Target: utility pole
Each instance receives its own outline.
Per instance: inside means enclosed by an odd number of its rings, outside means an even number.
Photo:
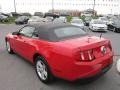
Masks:
[[[96,0],[94,0],[93,9],[93,16],[94,14],[96,2]]]
[[[16,0],[14,0],[14,8],[16,14]]]
[[[112,13],[112,8],[111,10],[111,15]]]
[[[0,14],[2,10],[1,5],[0,3]]]
[[[52,12],[54,15],[54,0],[52,0]]]

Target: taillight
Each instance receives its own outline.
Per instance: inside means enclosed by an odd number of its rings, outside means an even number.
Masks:
[[[94,50],[89,50],[85,51],[77,52],[80,54],[77,54],[77,61],[91,61],[95,59],[95,57],[93,51]]]

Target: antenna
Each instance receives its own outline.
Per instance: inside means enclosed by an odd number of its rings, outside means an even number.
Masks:
[[[101,32],[100,36],[100,40],[103,34]]]

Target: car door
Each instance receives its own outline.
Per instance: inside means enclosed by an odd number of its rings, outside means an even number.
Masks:
[[[34,39],[33,40],[32,36],[35,30],[35,27],[30,26],[26,26],[20,30],[19,33],[19,34],[16,39],[15,44],[16,42],[16,47],[15,48],[17,53],[21,55],[23,57],[29,60],[31,59],[34,52],[35,52]]]

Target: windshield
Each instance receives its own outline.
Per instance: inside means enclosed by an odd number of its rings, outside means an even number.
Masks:
[[[100,21],[93,21],[93,24],[106,24],[104,22]]]
[[[25,16],[21,16],[20,18],[19,16],[17,20],[23,20],[28,18]]]
[[[37,20],[41,18],[37,16],[33,16],[35,17],[30,18],[34,20],[35,19],[36,20],[37,18]]]
[[[51,17],[47,16],[46,18],[48,21],[52,21],[53,19],[53,17]]]
[[[105,18],[101,18],[101,20],[107,21],[109,19]]]

